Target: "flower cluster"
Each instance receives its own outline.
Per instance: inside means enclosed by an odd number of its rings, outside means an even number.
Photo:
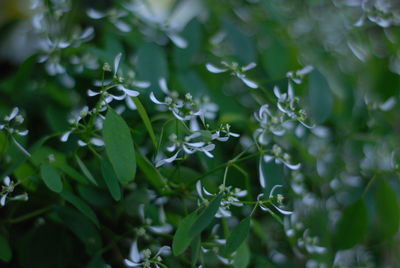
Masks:
[[[208,98],[203,98],[203,101],[193,98],[191,94],[187,93],[182,100],[176,91],[170,91],[164,78],[160,78],[159,83],[160,88],[167,96],[162,100],[157,99],[153,92],[150,93],[150,99],[153,103],[157,104],[160,110],[165,111],[170,111],[175,118],[184,125],[186,129],[189,133],[180,138],[176,133],[172,133],[169,137],[169,144],[166,149],[169,153],[173,153],[171,157],[163,158],[159,154],[156,163],[157,168],[167,163],[171,163],[178,159],[178,155],[182,152],[188,155],[198,152],[202,152],[208,157],[213,158],[212,152],[215,148],[214,140],[225,142],[231,137],[239,137],[238,133],[230,132],[230,124],[221,124],[218,129],[210,130],[208,125],[205,120],[216,118],[217,105],[209,102]],[[201,124],[204,129],[200,127],[198,120],[200,120]],[[190,128],[185,123],[189,121]]]
[[[225,193],[220,204],[218,211],[215,215],[216,218],[228,218],[232,216],[230,209],[230,205],[234,206],[239,207],[243,206],[242,202],[238,199],[247,196],[247,190],[243,190],[238,188],[233,188],[232,186],[224,187],[222,184],[219,189]],[[209,200],[202,195],[204,195],[209,197],[217,195],[213,194],[206,190],[206,188],[202,186],[200,179],[196,184],[196,190],[199,198],[199,207],[203,204],[208,205]]]
[[[20,114],[19,109],[18,107],[14,107],[9,115],[7,115],[3,118],[3,122],[0,123],[0,131],[4,131],[10,135],[11,139],[14,143],[25,155],[30,156],[30,153],[14,138],[14,134],[18,136],[25,136],[30,132],[26,129],[22,130],[18,127],[23,124],[24,120],[24,117]]]

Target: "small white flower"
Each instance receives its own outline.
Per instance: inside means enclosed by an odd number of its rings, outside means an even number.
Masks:
[[[134,240],[131,246],[129,257],[129,259],[125,259],[124,262],[126,266],[131,267],[152,267],[149,265],[152,265],[157,268],[158,266],[154,261],[160,262],[159,255],[169,255],[171,251],[170,247],[168,246],[162,246],[152,258],[151,257],[151,253],[150,249],[146,249],[140,252],[139,252],[137,244],[137,240]]]
[[[212,73],[221,73],[225,72],[230,71],[230,73],[238,78],[249,87],[254,89],[258,88],[258,87],[257,83],[247,78],[247,77],[244,72],[245,72],[252,69],[256,67],[256,63],[252,62],[245,66],[241,67],[239,67],[238,63],[234,62],[230,63],[223,61],[220,63],[224,66],[223,67],[219,67],[212,64],[208,63],[206,65],[207,70]]]

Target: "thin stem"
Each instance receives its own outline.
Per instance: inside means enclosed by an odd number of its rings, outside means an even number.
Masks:
[[[22,222],[26,220],[28,220],[44,213],[52,209],[53,208],[52,204],[51,206],[45,207],[31,212],[16,218],[12,219],[9,220],[10,223],[13,224]]]

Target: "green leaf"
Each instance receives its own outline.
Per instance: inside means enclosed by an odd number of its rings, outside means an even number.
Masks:
[[[338,249],[347,249],[352,247],[362,240],[366,233],[368,224],[368,217],[366,207],[362,198],[360,200],[351,205],[344,209],[343,213],[337,225],[337,230],[335,236],[335,244]]]
[[[333,105],[333,98],[331,90],[327,80],[317,69],[311,73],[310,78],[309,95],[310,109],[311,115],[315,123],[319,124],[324,122],[330,115],[332,111]]]
[[[191,245],[192,252],[191,257],[192,255],[191,261],[192,263],[191,268],[195,268],[201,252],[201,239],[200,235],[197,235],[197,236],[193,238]]]
[[[172,250],[174,255],[177,256],[183,253],[187,248],[190,244],[192,240],[192,238],[189,234],[189,230],[192,225],[196,219],[197,215],[195,211],[188,215],[181,221],[173,238],[172,246]]]
[[[59,193],[63,190],[63,184],[59,174],[56,169],[47,164],[43,164],[40,168],[41,177],[48,188],[53,191]]]
[[[121,183],[125,184],[134,179],[136,171],[136,165],[135,152],[133,143],[129,128],[124,119],[113,110],[114,109],[109,108],[104,122],[103,133],[103,137],[105,144],[106,153],[117,176]]]
[[[89,170],[84,163],[79,157],[78,155],[75,155],[76,160],[80,168],[83,173],[87,178],[87,179],[95,185],[97,186],[98,185],[95,179]]]
[[[140,101],[137,97],[131,97],[132,101],[133,101],[142,120],[149,134],[153,144],[154,148],[157,149],[157,140],[149,118],[147,113],[145,109]]]
[[[162,77],[167,79],[168,73],[167,62],[166,57],[164,51],[161,47],[156,45],[152,43],[143,43],[139,48],[137,54],[137,63],[136,63],[138,75],[139,80],[143,80],[151,82],[151,87],[147,90],[152,91],[159,91],[158,84],[158,80]]]
[[[96,215],[92,209],[82,200],[70,192],[64,190],[61,194],[61,195],[66,201],[70,203],[87,217],[98,227],[99,227],[99,222]]]
[[[165,179],[149,160],[138,152],[137,151],[136,156],[137,163],[142,172],[144,173],[145,177],[149,182],[151,184],[156,188],[158,192],[165,192],[167,185],[167,184]]]
[[[223,195],[221,191],[202,212],[197,218],[191,227],[189,231],[189,236],[193,237],[201,233],[212,221],[219,208]]]
[[[97,253],[101,248],[102,242],[101,237],[96,228],[90,221],[83,217],[81,213],[70,207],[57,206],[55,210],[60,218],[67,228],[69,228],[80,240],[84,244],[87,251],[90,255]]]
[[[9,244],[7,240],[1,235],[0,236],[0,260],[7,262],[8,262],[11,260],[12,256],[12,252]]]
[[[377,191],[376,190],[375,198],[377,213],[377,217],[379,224],[379,232],[385,237],[390,237],[394,235],[397,231],[399,227],[400,219],[400,210],[398,202],[395,193],[386,181],[382,180]]]
[[[228,255],[232,254],[235,250],[237,250],[247,237],[248,233],[249,233],[250,223],[251,218],[249,217],[248,217],[244,219],[238,224],[237,224],[230,234],[230,235],[227,239],[226,245],[225,252]]]
[[[119,201],[121,198],[121,191],[117,176],[116,175],[111,165],[108,160],[104,157],[103,158],[101,164],[101,169],[103,177],[109,191],[114,199],[114,200]]]
[[[246,268],[248,265],[250,261],[250,251],[247,244],[245,243],[243,243],[239,248],[234,258],[234,267],[237,268]]]

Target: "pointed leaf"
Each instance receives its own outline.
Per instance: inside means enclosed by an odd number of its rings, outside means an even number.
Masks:
[[[220,206],[221,201],[223,196],[223,193],[219,193],[211,202],[201,213],[197,218],[191,227],[189,231],[189,236],[193,237],[201,233],[212,221]]]
[[[352,247],[362,240],[366,233],[367,229],[368,221],[368,217],[366,207],[363,199],[360,200],[344,209],[342,216],[339,221],[337,225],[337,230],[335,236],[335,243],[338,249],[347,249]]]
[[[155,136],[154,131],[151,124],[150,120],[146,111],[139,99],[140,98],[134,97],[131,98],[134,103],[141,118],[149,134],[153,144],[154,148],[157,149],[157,140]]]
[[[103,138],[105,143],[105,147],[107,155],[117,176],[121,183],[125,184],[134,179],[136,171],[136,165],[135,152],[133,143],[129,128],[124,119],[109,107],[104,123],[103,132]]]
[[[378,217],[377,218],[380,225],[379,227],[379,231],[382,235],[386,237],[390,237],[394,235],[398,231],[400,219],[400,211],[398,202],[395,193],[386,181],[382,180],[377,191],[375,195],[375,199],[377,212]]]
[[[193,238],[189,236],[189,230],[192,225],[196,219],[198,217],[197,216],[196,212],[193,212],[188,215],[181,221],[173,238],[172,246],[172,250],[174,255],[177,256],[183,253],[187,248],[190,244]]]
[[[53,191],[59,193],[62,191],[63,187],[62,181],[59,174],[57,170],[47,164],[43,164],[40,168],[41,177],[48,188]]]
[[[137,164],[142,172],[144,173],[145,177],[149,182],[151,184],[156,188],[158,192],[165,192],[167,185],[166,181],[165,179],[149,160],[138,152],[137,151],[136,156]]]
[[[111,194],[114,199],[114,200],[119,201],[121,198],[121,191],[117,176],[116,175],[111,165],[108,160],[104,157],[103,158],[101,164],[101,169],[104,180],[107,187]]]
[[[4,237],[0,235],[0,260],[7,262],[8,262],[11,260],[12,256],[12,252],[10,246],[8,242]]]
[[[234,258],[234,267],[237,268],[246,268],[248,265],[250,261],[250,252],[247,244],[245,243],[243,243],[238,249],[236,254]]]
[[[75,155],[76,160],[80,168],[83,173],[87,178],[87,179],[95,185],[97,186],[98,185],[95,179],[89,170],[84,163],[78,156],[79,155]]]
[[[310,75],[309,98],[311,113],[312,117],[316,123],[323,123],[330,115],[332,111],[333,105],[333,98],[331,90],[327,80],[318,70],[314,70]]]
[[[228,255],[232,254],[233,252],[237,250],[247,237],[249,231],[250,223],[250,217],[248,217],[244,219],[238,224],[237,224],[230,234],[230,235],[227,240],[226,244],[225,253]]]

